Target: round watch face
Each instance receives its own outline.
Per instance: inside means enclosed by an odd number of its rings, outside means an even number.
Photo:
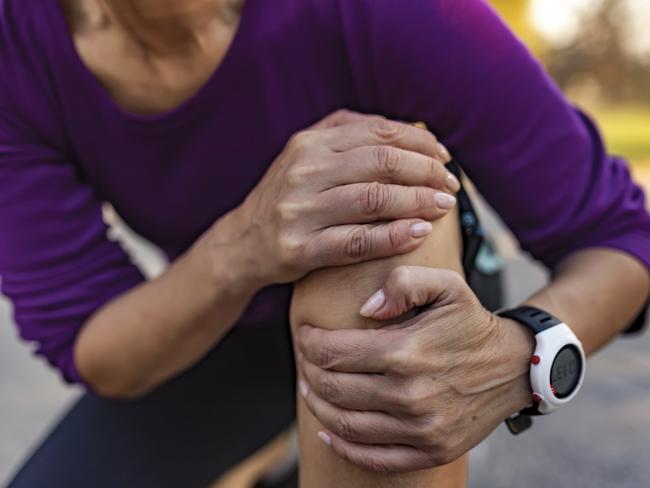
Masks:
[[[575,389],[581,376],[582,366],[582,359],[580,353],[576,347],[572,345],[567,345],[560,350],[552,364],[550,378],[551,388],[557,398],[565,398],[571,395]]]

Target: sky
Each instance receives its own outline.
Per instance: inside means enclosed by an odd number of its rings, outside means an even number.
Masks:
[[[534,24],[541,33],[552,42],[561,45],[570,42],[577,33],[581,17],[585,12],[599,4],[601,0],[533,0],[531,12]],[[627,13],[626,19],[629,25],[631,48],[640,53],[650,54],[650,30],[647,25],[650,21],[650,0],[619,0],[625,4]]]

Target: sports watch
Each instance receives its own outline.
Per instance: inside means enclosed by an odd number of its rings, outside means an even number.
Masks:
[[[530,416],[549,414],[572,400],[578,392],[584,380],[586,359],[582,345],[569,326],[547,312],[530,306],[525,306],[498,312],[497,315],[515,320],[532,330],[535,335],[536,347],[531,359],[530,374],[530,381],[533,393],[531,405],[505,421],[512,434],[517,434],[528,428],[532,423]]]

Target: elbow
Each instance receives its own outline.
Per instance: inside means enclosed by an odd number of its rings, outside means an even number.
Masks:
[[[155,387],[143,383],[130,380],[118,379],[120,378],[112,379],[107,378],[101,379],[84,379],[89,389],[96,395],[101,398],[119,401],[134,401],[139,400],[145,397],[153,391]]]
[[[101,353],[91,354],[77,346],[75,353],[75,362],[79,378],[93,394],[101,398],[122,401],[133,401],[141,399],[154,391],[158,385],[144,375],[138,373],[119,366],[114,360],[107,360]]]

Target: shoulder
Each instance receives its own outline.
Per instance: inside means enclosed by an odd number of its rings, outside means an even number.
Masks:
[[[52,54],[56,49],[56,43],[53,39],[52,20],[51,15],[54,2],[47,0],[0,0],[0,74],[0,109],[3,113],[3,119],[11,118],[17,124],[28,128],[41,139],[51,140],[53,135],[51,129],[54,112],[59,112],[53,70]]]
[[[40,0],[26,2],[19,0],[0,0],[0,63],[9,71],[3,71],[3,75],[11,75],[12,71],[19,70],[30,64],[34,64],[32,57],[44,48],[45,37],[50,30],[47,13],[42,9],[48,4]]]
[[[421,42],[430,46],[438,41],[441,48],[452,43],[456,44],[471,43],[487,38],[498,40],[507,29],[499,16],[486,0],[358,0],[354,1],[340,0],[332,0],[341,12],[341,17],[348,30],[353,28],[359,33],[368,33],[376,43],[383,45],[389,50],[392,46],[401,48],[405,45],[415,48],[417,43]]]

